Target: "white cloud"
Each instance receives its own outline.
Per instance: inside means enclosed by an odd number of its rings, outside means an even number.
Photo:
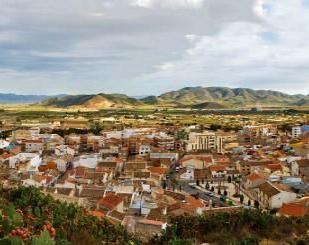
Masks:
[[[158,66],[159,70],[164,71],[170,70],[174,69],[175,65],[173,63],[169,62],[164,62],[164,63]]]
[[[0,76],[1,90],[7,92],[19,92],[24,91],[36,93],[61,93],[71,91],[87,93],[100,92],[123,92],[131,94],[148,94],[161,92],[186,86],[223,86],[260,88],[309,93],[309,85],[309,31],[307,27],[309,20],[309,7],[304,5],[304,0],[182,0],[65,0],[21,0],[17,1],[0,0]]]
[[[172,76],[174,81],[179,81],[179,87],[184,86],[187,81],[200,81],[200,85],[209,85],[211,86],[224,85],[236,87],[246,86],[264,89],[275,89],[287,92],[304,93],[309,93],[309,42],[309,30],[303,27],[309,22],[309,9],[305,9],[300,5],[301,0],[293,1],[294,5],[288,0],[283,0],[279,2],[274,0],[258,0],[255,9],[257,14],[263,18],[263,22],[258,23],[240,22],[227,23],[217,35],[206,35],[200,38],[196,42],[196,35],[186,35],[187,40],[192,41],[192,47],[186,49],[182,59],[172,61],[174,66],[173,71],[161,69],[161,72],[146,75],[143,79],[153,80],[157,78],[161,81],[169,81]]]
[[[156,7],[163,8],[173,9],[186,8],[198,8],[202,6],[204,4],[205,0],[130,0],[130,4],[133,6],[145,8],[158,8]]]

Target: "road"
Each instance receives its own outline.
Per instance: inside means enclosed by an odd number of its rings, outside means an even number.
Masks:
[[[210,196],[206,193],[200,190],[193,188],[186,183],[182,183],[181,185],[182,187],[182,191],[183,191],[191,195],[193,195],[199,193],[199,198],[205,201],[209,202],[211,199],[213,203],[216,207],[226,207],[227,205],[227,204],[221,201],[220,198],[219,198],[215,196]]]

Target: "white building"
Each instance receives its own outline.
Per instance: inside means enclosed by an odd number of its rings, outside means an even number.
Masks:
[[[58,145],[57,147],[56,145],[55,151],[55,155],[60,156],[69,155],[74,156],[75,154],[75,150],[72,148],[66,145]]]
[[[231,137],[231,135],[229,134],[224,133],[220,132],[215,132],[205,131],[201,133],[192,132],[189,134],[189,138],[186,143],[186,151],[189,152],[208,150],[213,151],[219,153],[223,153],[224,151],[224,142],[228,141]]]
[[[38,152],[39,152],[43,151],[44,147],[44,142],[43,144],[42,140],[27,140],[24,142],[25,146],[25,151],[29,153]]]
[[[20,153],[15,156],[9,158],[9,167],[12,168],[16,168],[17,163],[18,164],[22,164],[23,163],[25,165],[23,169],[21,170],[28,170],[32,169],[33,170],[37,170],[40,165],[42,161],[42,160],[39,154],[33,153]]]
[[[266,182],[258,186],[258,201],[265,207],[269,209],[273,209],[282,207],[283,204],[291,202],[297,199],[297,194],[293,192],[288,191],[279,189],[278,187],[273,184],[270,183],[270,182]]]
[[[299,126],[294,126],[296,127],[292,127],[292,137],[295,138],[299,137],[302,133],[302,128]]]
[[[80,166],[88,168],[96,168],[99,161],[102,161],[102,159],[99,154],[91,154],[87,155],[81,155],[78,160],[77,159],[74,163],[74,166],[75,168]]]
[[[139,146],[139,155],[146,155],[150,153],[151,151],[151,147],[152,146],[143,144]]]
[[[10,142],[9,142],[5,140],[1,139],[0,142],[0,149],[4,149],[10,145]]]

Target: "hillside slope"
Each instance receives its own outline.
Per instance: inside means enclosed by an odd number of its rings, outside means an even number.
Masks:
[[[308,99],[308,96],[302,95],[291,95],[275,91],[265,90],[256,90],[244,88],[235,88],[235,89],[223,87],[188,87],[175,91],[169,92],[156,97],[152,97],[151,99],[148,97],[143,99],[144,103],[155,102],[158,104],[164,104],[185,105],[192,105],[201,104],[207,102],[215,102],[227,106],[255,106],[256,104],[267,105],[285,106],[294,104],[296,105],[300,101],[306,98]]]
[[[150,96],[140,99],[134,98],[121,94],[105,94],[101,93],[96,95],[73,95],[60,98],[54,98],[43,101],[42,104],[49,106],[64,107],[78,107],[98,109],[111,108],[134,108],[144,106],[159,107],[176,107],[180,108],[189,107],[196,109],[217,109],[241,107],[268,106],[308,106],[309,95],[291,95],[280,92],[267,90],[256,90],[245,88],[235,88],[235,89],[223,87],[187,87],[182,89],[165,93],[159,96]]]
[[[41,103],[48,106],[65,107],[72,107],[97,108],[131,108],[135,106],[139,106],[143,104],[143,103],[136,99],[128,97],[128,96],[120,94],[105,94],[101,93],[96,95],[74,95],[68,96],[61,98],[55,98],[46,100]]]

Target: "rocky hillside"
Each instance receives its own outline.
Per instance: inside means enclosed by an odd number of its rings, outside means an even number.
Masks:
[[[156,97],[148,97],[143,99],[144,103],[159,104],[172,104],[176,106],[188,105],[192,105],[192,106],[208,102],[215,102],[217,107],[220,103],[223,107],[240,106],[254,106],[258,104],[263,105],[285,106],[290,105],[296,105],[299,103],[301,106],[302,101],[306,99],[308,100],[309,96],[301,95],[290,95],[283,93],[275,91],[265,90],[256,90],[244,88],[238,88],[234,89],[223,87],[189,87],[176,91],[169,92]]]
[[[308,106],[309,96],[307,95],[291,95],[280,92],[267,90],[256,90],[244,88],[235,88],[235,89],[223,87],[188,87],[179,90],[165,93],[159,96],[150,96],[140,99],[134,98],[121,94],[111,94],[83,95],[66,96],[61,98],[52,98],[42,102],[44,105],[60,107],[78,107],[98,109],[109,108],[134,108],[144,106],[150,106],[155,107],[159,106],[164,107],[176,107],[180,108],[189,107],[196,109],[219,109],[239,107],[270,106]]]
[[[97,109],[98,108],[131,108],[137,106],[143,105],[142,101],[120,94],[105,94],[101,93],[96,95],[78,95],[66,96],[62,98],[54,98],[43,101],[42,104],[50,106],[63,107],[80,107]]]

